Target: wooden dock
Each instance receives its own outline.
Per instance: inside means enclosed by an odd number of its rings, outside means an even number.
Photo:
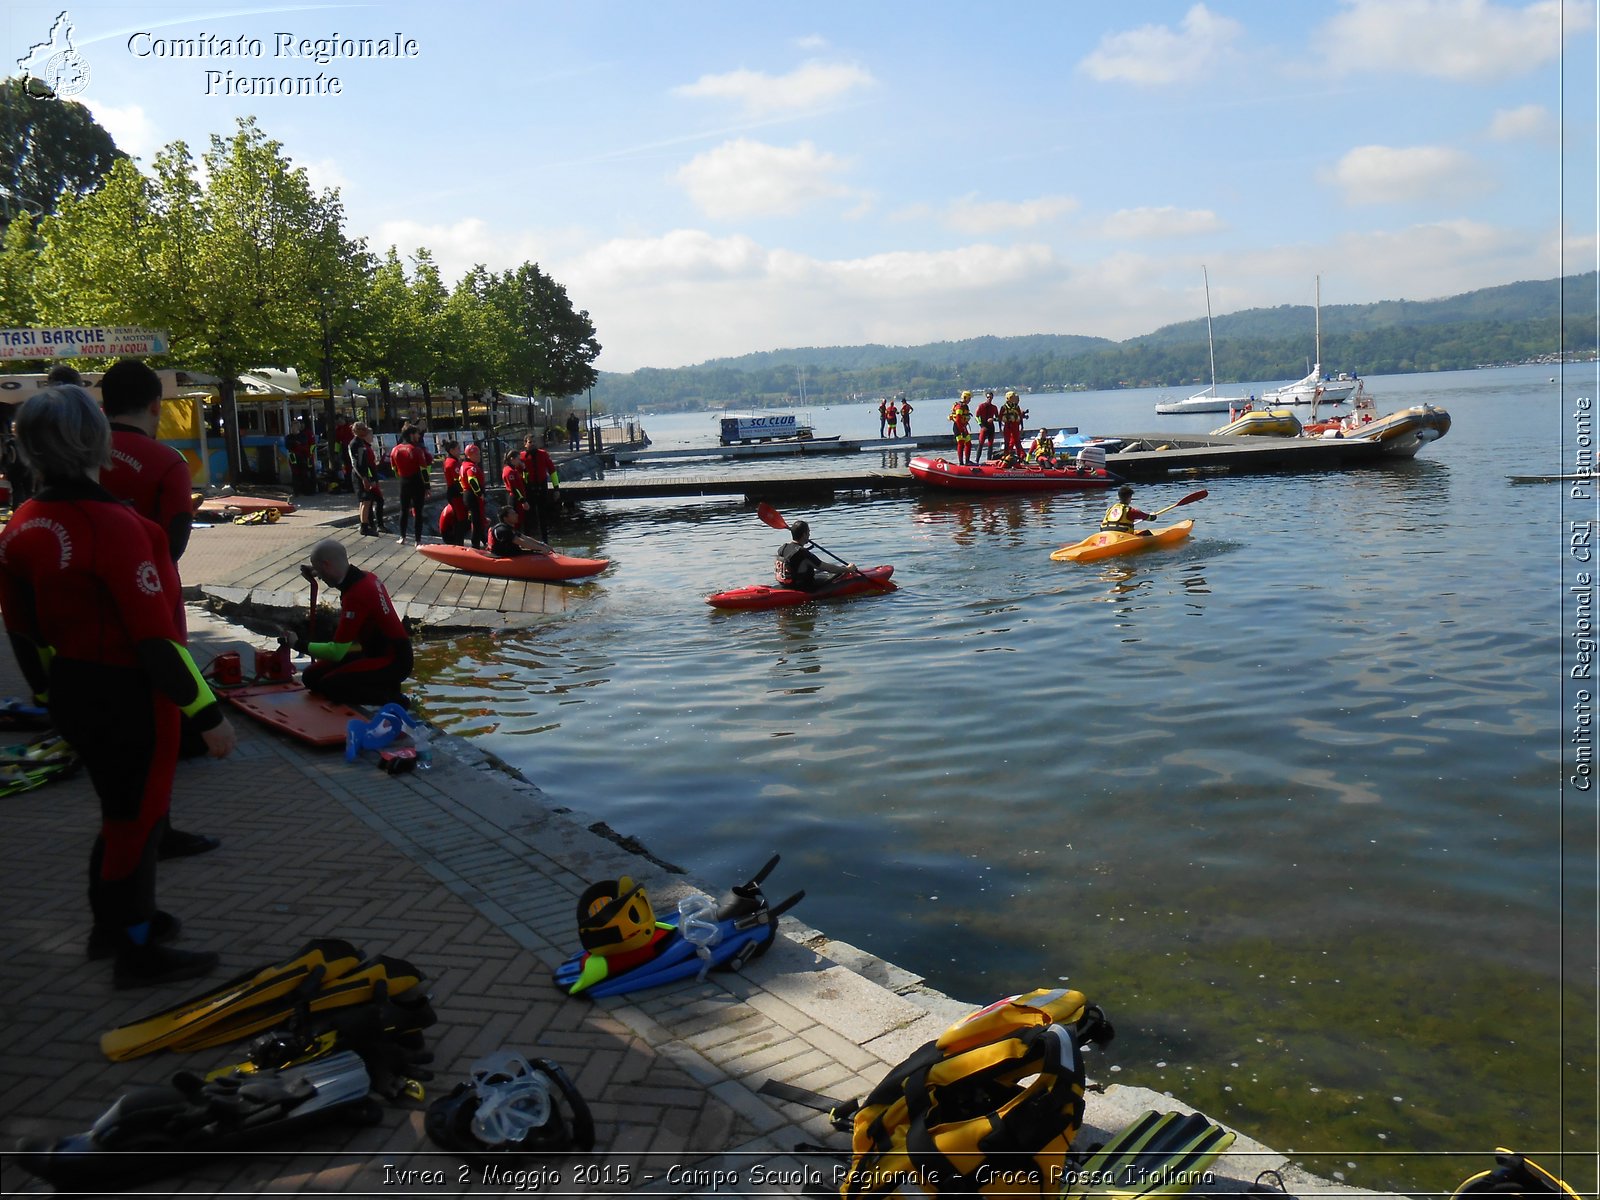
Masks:
[[[410,544],[398,545],[393,535],[364,537],[353,527],[312,528],[303,541],[285,544],[229,573],[220,574],[197,589],[213,606],[250,625],[304,625],[310,588],[298,571],[317,541],[332,535],[346,545],[352,564],[376,574],[386,587],[398,611],[416,635],[434,638],[526,627],[582,601],[585,581],[549,583],[472,575],[424,557]],[[338,592],[321,587],[321,635],[330,633]]]
[[[1107,456],[1107,466],[1113,473],[1130,479],[1149,480],[1200,472],[1255,473],[1338,470],[1391,460],[1382,444],[1351,439],[1318,439],[1147,433],[1119,435],[1127,448]],[[758,465],[730,465],[717,473],[654,479],[648,470],[607,474],[606,479],[562,484],[561,495],[568,500],[592,499],[621,500],[665,497],[735,495],[751,501],[789,497],[813,499],[843,492],[893,492],[922,487],[905,468],[869,468],[837,470],[804,475],[762,473]],[[887,448],[910,448],[902,441],[886,441]]]

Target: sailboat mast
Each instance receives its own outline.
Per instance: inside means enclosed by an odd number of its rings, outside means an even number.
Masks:
[[[1216,376],[1211,305],[1209,297],[1209,283],[1207,269],[1203,264],[1203,277],[1205,289],[1207,312],[1208,346],[1210,360],[1211,380],[1210,394],[1215,398],[1216,390]]]
[[[1316,282],[1315,291],[1315,330],[1317,371],[1320,378],[1320,363],[1321,359],[1320,348],[1320,273],[1315,278]]]

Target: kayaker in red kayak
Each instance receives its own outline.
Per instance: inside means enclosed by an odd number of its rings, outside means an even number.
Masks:
[[[788,527],[792,540],[781,546],[775,558],[774,573],[778,585],[812,592],[841,576],[858,572],[854,564],[836,565],[824,563],[811,551],[809,524],[803,520],[796,520]]]
[[[1107,510],[1101,525],[1101,531],[1135,533],[1141,536],[1150,536],[1150,530],[1136,530],[1133,523],[1137,520],[1150,520],[1153,516],[1130,504],[1135,490],[1130,486],[1125,484],[1118,489],[1118,501]]]

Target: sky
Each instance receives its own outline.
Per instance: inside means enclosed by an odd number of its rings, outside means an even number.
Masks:
[[[350,231],[376,251],[430,249],[450,282],[479,262],[497,271],[537,261],[595,321],[604,371],[676,366],[758,350],[871,342],[904,345],[988,335],[1065,333],[1122,339],[1205,314],[1204,267],[1214,312],[1312,302],[1319,274],[1323,305],[1427,298],[1596,268],[1597,0],[1214,0],[1187,2],[810,0],[805,4],[617,0],[269,5],[8,2],[0,18],[4,62],[47,62],[71,44],[79,99],[142,166],[178,138],[197,151],[250,114],[317,186],[339,188]],[[241,79],[308,79],[309,95],[252,95]]]

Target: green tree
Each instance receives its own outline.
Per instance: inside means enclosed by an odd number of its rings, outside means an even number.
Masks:
[[[156,156],[153,178],[145,179],[125,160],[115,165],[101,188],[88,196],[67,199],[40,227],[44,244],[39,267],[41,307],[55,320],[149,325],[170,332],[173,356],[218,376],[230,472],[236,480],[243,466],[235,391],[239,371],[265,363],[305,361],[316,308],[310,282],[336,267],[327,230],[338,203],[333,194],[314,195],[303,169],[293,167],[281,148],[246,117],[229,140],[213,134],[204,162],[204,183],[186,144],[177,141]]]
[[[520,268],[488,279],[485,295],[499,308],[516,334],[507,365],[509,376],[531,396],[565,397],[579,393],[593,385],[599,376],[592,365],[601,349],[587,311],[575,311],[565,287],[541,271],[537,264],[524,263]]]
[[[88,109],[75,101],[29,95],[21,78],[14,77],[0,82],[0,230],[23,213],[36,219],[55,210],[62,195],[83,195],[95,189],[117,161],[126,159],[109,134],[93,118]]]
[[[421,387],[429,428],[434,427],[433,386],[442,383],[442,372],[450,337],[450,331],[446,311],[450,296],[429,250],[420,247],[413,256],[414,267],[406,302],[401,313],[401,329],[405,339],[396,362],[397,376]]]
[[[0,327],[26,327],[37,323],[38,313],[35,292],[35,278],[40,245],[31,215],[23,213],[11,221],[0,238]]]
[[[311,252],[304,261],[309,273],[304,285],[310,304],[304,309],[309,323],[305,333],[314,343],[314,358],[324,395],[324,429],[331,431],[335,425],[335,381],[361,366],[370,356],[376,316],[363,303],[370,293],[375,264],[362,239],[348,239],[343,230],[343,209],[336,192],[327,192],[312,200],[316,211]]]
[[[445,347],[440,359],[440,375],[459,393],[463,423],[469,423],[468,400],[470,395],[487,393],[510,378],[509,369],[517,333],[501,307],[491,301],[493,278],[482,265],[471,269],[452,290],[444,308]]]

